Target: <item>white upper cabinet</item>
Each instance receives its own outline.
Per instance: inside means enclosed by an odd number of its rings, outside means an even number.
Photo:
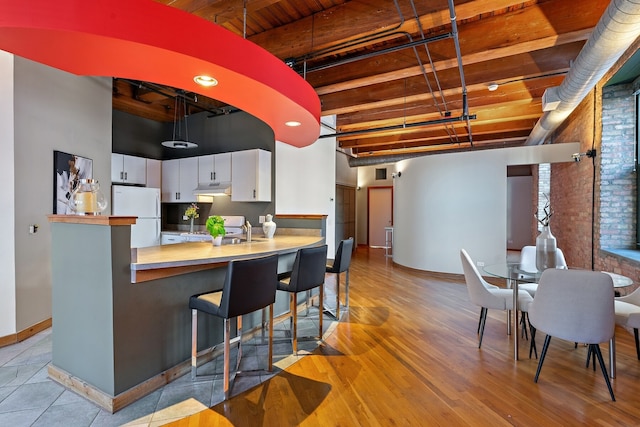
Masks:
[[[271,202],[271,152],[259,149],[253,150],[238,151],[232,153],[232,184],[231,201],[256,202]]]
[[[111,164],[111,177],[112,183],[120,183],[144,185],[146,184],[146,159],[139,157],[120,154],[116,153],[112,153]]]
[[[183,203],[196,202],[196,196],[192,193],[198,184],[198,157],[187,158],[162,161],[162,202],[181,202]]]
[[[219,154],[202,156],[198,157],[199,183],[230,182],[231,180],[231,153],[221,153]]]

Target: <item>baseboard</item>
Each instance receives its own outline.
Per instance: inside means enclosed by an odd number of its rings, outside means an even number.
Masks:
[[[17,333],[2,337],[0,337],[0,347],[11,345],[22,341],[35,335],[40,332],[49,328],[52,326],[52,320],[53,319],[49,318]]]
[[[48,367],[48,374],[51,379],[99,406],[112,413],[116,412],[143,397],[184,375],[190,371],[190,359],[139,384],[116,396],[112,396],[107,393],[59,368],[50,363]]]

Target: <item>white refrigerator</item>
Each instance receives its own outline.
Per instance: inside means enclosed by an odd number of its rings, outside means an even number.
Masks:
[[[160,245],[161,235],[161,222],[160,189],[156,188],[112,185],[112,215],[137,216],[136,224],[132,225],[131,230],[131,247],[136,248]]]

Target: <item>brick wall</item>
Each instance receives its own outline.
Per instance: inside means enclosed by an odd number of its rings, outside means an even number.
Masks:
[[[554,210],[554,214],[550,222],[551,229],[558,242],[558,246],[563,250],[568,266],[591,269],[592,241],[592,182],[594,167],[591,159],[584,158],[578,164],[570,159],[565,163],[555,163],[551,165],[551,205]],[[593,109],[597,108],[598,98],[592,94],[588,95],[559,129],[552,136],[553,143],[568,142],[580,142],[580,153],[592,148],[593,141],[600,141],[594,137],[600,128],[593,121],[598,119]],[[601,158],[596,157],[596,167]],[[598,144],[594,146],[600,152]]]
[[[636,230],[628,231],[628,219],[635,215],[635,174],[630,172],[629,163],[634,161],[633,151],[621,150],[619,145],[627,145],[629,132],[627,118],[628,103],[620,88],[604,88],[599,84],[552,136],[552,143],[580,142],[580,152],[593,148],[597,150],[595,161],[586,157],[580,162],[554,163],[551,168],[551,204],[556,212],[551,220],[552,230],[558,241],[558,246],[563,249],[569,266],[591,269],[593,243],[593,266],[595,270],[606,270],[630,277],[637,287],[640,282],[640,262],[600,250],[608,245],[628,245]],[[627,225],[620,225],[620,221],[627,222]],[[594,227],[592,231],[592,211]]]

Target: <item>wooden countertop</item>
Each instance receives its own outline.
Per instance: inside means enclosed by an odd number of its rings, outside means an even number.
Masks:
[[[294,252],[301,248],[316,246],[324,242],[324,237],[318,236],[278,235],[271,239],[257,238],[249,243],[232,244],[215,246],[210,242],[192,242],[135,249],[132,250],[131,278],[132,283],[136,283],[224,266],[230,260],[248,258],[276,253],[283,254]]]

